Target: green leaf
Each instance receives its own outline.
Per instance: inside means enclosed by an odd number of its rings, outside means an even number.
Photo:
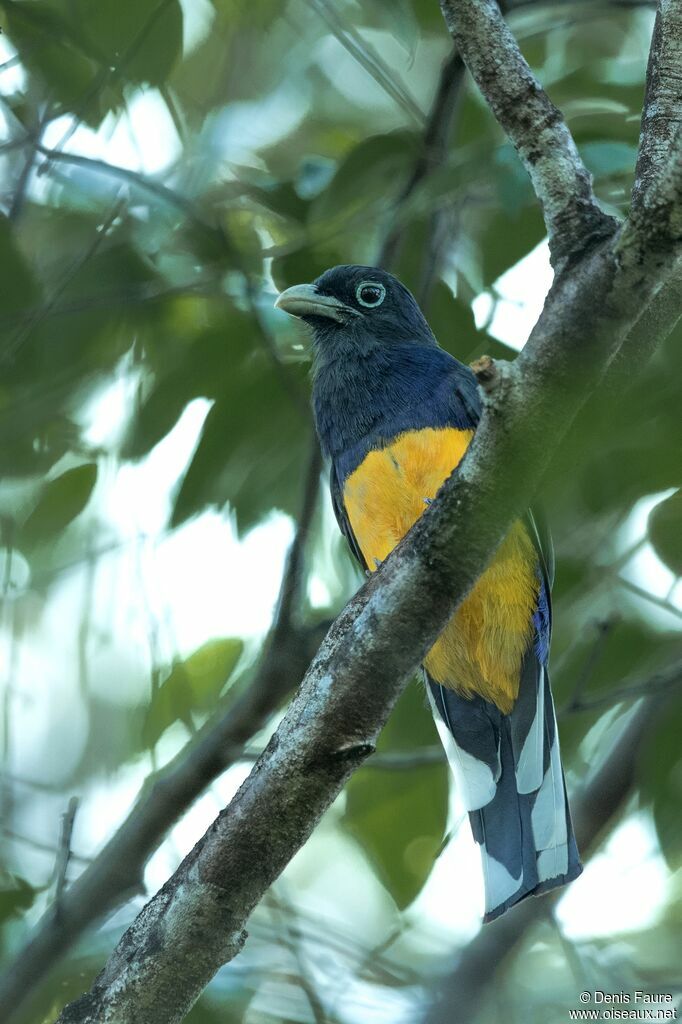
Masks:
[[[382,882],[391,894],[398,907],[403,909],[415,899],[428,878],[445,832],[448,807],[448,767],[444,758],[443,763],[402,770],[384,770],[368,766],[355,774],[346,787],[347,800],[343,824],[365,852]],[[397,704],[379,740],[378,750],[409,753],[422,747],[440,744],[422,686],[412,682]]]
[[[228,502],[235,508],[241,530],[253,524],[274,507],[293,514],[298,506],[302,473],[308,445],[308,422],[304,409],[298,406],[282,378],[286,373],[292,388],[298,389],[305,402],[305,370],[293,364],[283,366],[279,373],[260,347],[260,342],[249,333],[247,339],[252,343],[241,363],[238,358],[224,361],[230,367],[230,377],[225,379],[220,395],[206,418],[194,455],[180,486],[174,505],[171,522],[174,527],[209,506],[221,508]],[[245,344],[243,337],[234,340],[238,346]]]
[[[627,143],[614,140],[587,142],[580,147],[581,154],[588,169],[596,179],[622,174],[632,174],[635,165],[637,154],[636,147]]]
[[[234,386],[235,366],[245,355],[241,340],[244,335],[250,338],[252,326],[250,319],[234,309],[221,318],[216,327],[202,332],[188,344],[184,343],[169,351],[166,345],[157,357],[160,370],[152,387],[136,411],[129,428],[123,448],[124,458],[136,459],[146,454],[172,429],[187,404],[196,397],[216,398]],[[230,343],[233,338],[237,339],[236,344]]]
[[[326,245],[317,245],[313,247],[305,246],[283,256],[274,258],[271,267],[272,276],[277,289],[282,290],[295,284],[312,282],[326,270],[344,261],[341,252]]]
[[[208,712],[215,707],[219,696],[232,674],[243,651],[243,642],[236,638],[220,638],[209,641],[184,660],[176,663],[168,677],[155,693],[148,709],[143,728],[143,740],[147,746],[153,746],[169,726],[176,721],[181,721],[191,727],[193,712]]]
[[[139,0],[135,3],[123,3],[116,0],[76,0],[69,4],[46,0],[19,3],[5,0],[8,34],[19,51],[27,68],[42,81],[52,100],[76,112],[81,119],[94,126],[100,122],[105,113],[123,105],[125,83],[146,83],[156,87],[164,83],[182,52],[183,11],[178,0]]]
[[[655,825],[662,851],[672,871],[682,866],[682,820],[679,815],[682,801],[682,753],[679,740],[682,723],[682,698],[677,698],[673,705],[668,707],[664,717],[658,721],[652,729],[638,767],[639,780],[643,799],[652,804]]]
[[[395,131],[363,139],[343,159],[329,185],[311,204],[310,223],[346,221],[361,210],[370,210],[376,204],[385,205],[386,201],[402,182],[402,174],[415,158],[420,139],[415,133],[406,131]]]
[[[61,103],[66,109],[75,109],[80,104],[79,115],[90,124],[100,120],[90,116],[96,106],[91,102],[86,110],[82,99],[89,95],[97,70],[97,64],[85,50],[74,29],[55,3],[48,0],[35,0],[31,3],[6,1],[3,6],[7,19],[7,33],[21,55],[22,62],[49,94],[51,100]]]
[[[376,0],[370,4],[363,4],[358,13],[364,20],[364,24],[370,27],[377,27],[389,32],[407,53],[412,62],[419,39],[419,27],[412,0]]]
[[[648,530],[649,538],[657,554],[677,576],[682,575],[682,490],[678,490],[664,501],[658,504],[649,515],[648,524]]]
[[[207,710],[211,708],[216,698],[231,675],[243,651],[243,642],[237,638],[220,638],[209,641],[187,658],[178,669],[179,675],[184,676],[195,710]]]
[[[493,284],[504,272],[512,267],[538,245],[545,235],[545,227],[540,209],[535,203],[514,209],[498,210],[489,220],[480,240],[483,279],[485,285]]]
[[[682,865],[682,827],[680,819],[680,807],[682,799],[682,766],[677,765],[675,782],[655,798],[653,805],[654,820],[661,850],[671,871],[677,871]]]
[[[10,876],[10,884],[3,883],[0,887],[0,924],[11,918],[18,916],[24,911],[31,907],[39,890],[33,887],[20,876]]]
[[[3,269],[0,285],[0,322],[2,333],[14,331],[18,324],[18,318],[24,309],[38,300],[38,289],[31,272],[15,240],[10,222],[4,215],[0,214],[0,265]]]
[[[36,505],[25,521],[21,531],[21,542],[29,546],[44,543],[63,531],[85,508],[90,498],[97,479],[97,464],[88,463],[65,472],[48,483],[44,488]]]
[[[74,20],[81,28],[86,44],[104,67],[113,67],[121,78],[128,81],[160,85],[165,81],[182,51],[183,16],[179,0],[138,0],[134,3],[123,3],[119,0],[77,0],[74,11]]]
[[[508,215],[515,216],[520,208],[525,205],[531,204],[535,205],[533,188],[528,174],[518,155],[510,143],[506,143],[496,149],[493,156],[492,168],[496,173],[498,195],[502,206]]]

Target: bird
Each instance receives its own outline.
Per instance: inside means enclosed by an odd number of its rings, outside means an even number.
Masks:
[[[569,810],[548,668],[552,620],[551,595],[555,561],[548,530],[537,510],[529,510],[510,529],[490,563],[425,656],[422,669],[426,692],[482,861],[485,901],[484,922],[493,920],[531,894],[541,894],[574,880],[582,870]],[[474,371],[440,347],[412,293],[389,272],[372,266],[342,265],[326,270],[315,281],[286,288],[276,299],[276,307],[306,323],[312,335],[312,408],[321,448],[330,465],[331,499],[338,524],[356,560],[368,575],[374,573],[435,498],[436,492],[462,460],[481,418],[482,404]]]

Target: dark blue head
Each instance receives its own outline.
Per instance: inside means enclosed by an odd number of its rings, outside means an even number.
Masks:
[[[312,328],[315,365],[326,363],[338,356],[362,356],[384,346],[389,348],[406,343],[434,346],[436,341],[412,294],[391,274],[374,267],[355,265],[340,265],[326,271],[311,284],[298,285],[288,289],[279,296],[276,305],[285,311],[302,319]]]
[[[327,271],[311,284],[298,285],[283,291],[275,305],[305,322],[312,328],[314,357],[313,405],[318,433],[325,453],[342,462],[347,472],[356,463],[362,451],[408,429],[449,424],[468,426],[471,418],[457,398],[460,381],[473,404],[477,401],[475,381],[472,372],[439,347],[412,294],[392,275],[374,267],[342,264]]]

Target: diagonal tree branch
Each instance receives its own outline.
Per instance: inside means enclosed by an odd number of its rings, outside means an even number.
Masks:
[[[644,309],[624,341],[607,372],[604,384],[617,393],[623,391],[632,381],[632,366],[635,358],[641,367],[645,364],[659,345],[667,339],[682,318],[682,265],[678,265],[650,303]]]
[[[616,256],[620,265],[628,268],[636,274],[638,267],[644,262],[658,261],[659,266],[667,269],[663,284],[674,284],[680,264],[670,266],[669,259],[671,248],[678,249],[682,240],[682,131],[680,129],[663,161],[656,182],[656,187],[643,193],[637,204],[633,206],[630,216],[624,225],[616,246]]]
[[[463,951],[454,970],[443,984],[424,1016],[424,1024],[471,1024],[475,1021],[491,982],[491,970],[496,971],[535,925],[546,919],[549,908],[562,896],[560,892],[547,900],[529,899],[479,933]],[[581,792],[572,801],[575,832],[580,848],[587,853],[594,850],[600,838],[621,812],[636,786],[636,772],[639,755],[654,723],[667,699],[660,694],[642,702],[639,708],[632,716],[607,758]],[[682,679],[682,671],[677,666],[677,680]]]
[[[638,210],[654,187],[661,172],[682,129],[682,0],[659,0],[657,10],[647,70],[645,97],[641,123],[639,149],[632,198],[632,210]]]
[[[553,104],[532,73],[501,13],[497,0],[440,0],[443,14],[454,43],[492,111],[525,165],[543,209],[553,266],[558,270],[574,255],[615,233],[616,223],[598,207],[592,190],[591,177],[583,163],[561,113]]]

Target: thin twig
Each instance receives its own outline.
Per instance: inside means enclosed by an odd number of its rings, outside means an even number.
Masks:
[[[35,165],[38,153],[38,147],[41,142],[44,131],[50,119],[50,113],[51,107],[48,105],[35,130],[34,140],[29,149],[13,195],[11,204],[7,215],[9,220],[14,222],[18,219],[24,204],[28,187]]]
[[[54,855],[59,855],[59,848],[35,838],[28,836],[6,827],[1,827],[0,833],[12,841],[40,852]],[[92,863],[92,857],[87,857],[71,851],[69,861],[75,861],[85,865]]]
[[[392,71],[375,51],[373,51],[352,26],[344,23],[328,0],[306,0],[325,22],[343,47],[349,52],[362,68],[370,74],[380,86],[408,115],[418,126],[423,125],[425,118],[421,109],[402,83],[396,81]]]
[[[409,176],[394,206],[393,215],[409,200],[420,185],[445,159],[454,120],[460,104],[464,74],[464,65],[457,51],[453,49],[442,66],[437,87],[424,129],[422,145]],[[378,266],[389,269],[396,264],[405,228],[398,224],[391,227],[383,241],[376,261]]]
[[[298,983],[305,995],[311,1010],[315,1024],[325,1024],[329,1019],[322,1001],[310,974],[302,949],[302,937],[293,906],[290,902],[271,890],[270,895],[270,902],[276,910],[288,938],[288,945],[294,957],[298,970]]]
[[[596,638],[589,651],[583,667],[576,680],[572,696],[566,707],[566,711],[571,711],[580,706],[582,694],[588,686],[595,669],[603,654],[605,645],[615,623],[613,617],[596,623]]]
[[[50,161],[70,164],[108,175],[139,187],[163,200],[168,204],[178,209],[197,225],[204,229],[209,229],[216,233],[199,216],[194,207],[191,200],[158,181],[143,174],[108,162],[102,159],[89,157],[83,155],[63,152],[39,144],[36,150]]]
[[[682,609],[663,598],[660,598],[624,577],[619,575],[616,577],[619,584],[632,593],[664,610],[668,613],[682,620]]]
[[[59,918],[62,899],[66,886],[66,877],[69,863],[72,856],[71,845],[74,825],[79,803],[78,797],[71,796],[66,812],[62,816],[60,837],[55,868],[55,889],[54,910],[55,916]]]
[[[42,322],[56,304],[69,284],[78,273],[95,255],[106,238],[110,229],[119,215],[123,206],[123,198],[118,198],[98,229],[88,249],[69,267],[44,303],[24,325],[8,342],[0,356],[0,364],[6,364],[14,359],[33,332]]]
[[[649,697],[657,693],[664,693],[678,686],[682,681],[682,662],[676,662],[646,678],[612,689],[600,696],[589,699],[580,699],[566,708],[566,712],[581,712],[592,711],[612,706],[617,703],[638,699],[642,697]]]

